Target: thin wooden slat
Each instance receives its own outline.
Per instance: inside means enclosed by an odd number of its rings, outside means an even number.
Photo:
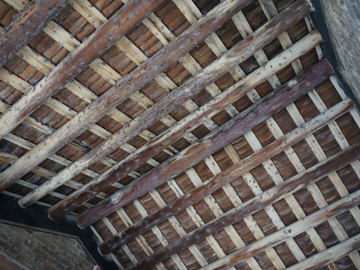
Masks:
[[[101,157],[115,150],[117,146],[122,144],[136,136],[142,131],[150,126],[152,123],[166,115],[175,108],[193,96],[206,85],[210,84],[236,65],[248,58],[254,52],[268,43],[286,29],[297,23],[303,17],[312,11],[312,6],[308,0],[301,0],[296,2],[275,18],[263,26],[256,32],[235,46],[216,61],[208,66],[201,72],[168,95],[131,122],[126,125],[106,141],[81,158],[68,168],[59,173],[52,181],[52,183],[46,185],[23,198],[20,202],[21,205],[26,207],[34,201],[40,198],[53,189],[58,185],[70,179],[95,162]],[[9,180],[13,176],[14,170],[11,174],[11,168],[4,172]],[[113,94],[106,104],[107,106],[116,99]],[[79,114],[83,116],[83,113],[93,106],[91,104]],[[56,142],[47,142],[47,144],[58,145],[58,138]],[[95,118],[94,114],[85,119],[91,122],[90,117]],[[107,91],[102,97],[106,96],[111,91]],[[63,130],[70,132],[65,126]],[[289,22],[284,25],[283,20]],[[160,61],[164,64],[164,58]],[[134,85],[134,81],[132,81],[132,86]],[[204,18],[211,17],[209,15]],[[217,17],[216,21],[220,20]],[[141,75],[148,73],[144,72]],[[66,126],[71,128],[71,125]],[[20,171],[16,170],[17,174]]]
[[[15,164],[3,173],[0,177],[2,184],[2,189],[9,184],[15,179],[25,173],[30,167],[35,165],[54,152],[70,140],[77,136],[88,127],[100,119],[112,108],[142,87],[170,65],[186,52],[219,27],[239,9],[250,3],[248,1],[242,0],[233,2],[229,0],[221,4],[195,25],[186,31],[166,47],[165,47],[145,63],[126,76],[117,84],[75,116],[75,118],[64,125],[55,133],[47,139],[40,143],[37,148],[23,156],[21,161]],[[32,159],[31,164],[27,156],[37,156],[37,159]],[[103,26],[97,29],[98,32],[104,27]],[[129,123],[125,126],[129,126],[133,123]],[[108,140],[110,145],[112,142]]]
[[[195,164],[214,152],[220,149],[258,124],[265,120],[277,111],[285,107],[312,89],[328,78],[333,72],[332,67],[325,59],[305,72],[288,82],[272,93],[226,123],[218,129],[210,133],[202,139],[196,144],[190,146],[174,157],[165,162],[153,170],[125,187],[101,203],[78,218],[78,225],[83,228],[91,224],[103,216],[112,212],[120,207],[145,194],[179,173],[185,169]],[[196,156],[191,154],[196,152]]]
[[[15,104],[5,113],[0,117],[0,138],[12,131],[19,123],[49,97],[62,87],[73,78],[87,67],[93,60],[97,58],[112,45],[122,36],[135,27],[142,19],[146,17],[147,13],[153,11],[162,1],[151,0],[149,1],[132,1],[120,9],[117,13],[113,15],[109,21],[104,24],[91,35],[86,41],[76,48],[76,50],[64,60],[53,70]],[[133,20],[121,20],[124,18],[133,18]],[[119,21],[123,22],[119,25]]]
[[[254,213],[275,202],[287,196],[287,194],[295,192],[315,181],[320,179],[329,173],[336,170],[340,169],[354,161],[360,159],[360,143],[357,143],[345,150],[323,162],[318,164],[286,181],[279,185],[272,188],[260,195],[231,210],[225,215],[210,222],[204,226],[196,230],[157,253],[145,259],[130,269],[143,269],[145,265],[150,266],[162,261],[172,254],[180,252],[188,247],[197,243],[206,237],[217,232],[234,223],[239,221],[248,215]]]
[[[71,211],[84,202],[128,173],[136,168],[137,164],[141,164],[151,157],[157,154],[168,145],[175,141],[195,126],[201,119],[210,118],[223,108],[239,99],[242,96],[263,81],[277,72],[283,67],[288,65],[306,51],[308,51],[321,42],[321,35],[317,32],[312,32],[293,46],[280,54],[270,61],[265,65],[252,73],[219,95],[214,100],[209,102],[177,124],[173,126],[167,131],[137,150],[132,154],[97,178],[92,181],[82,188],[70,195],[64,200],[50,208],[48,212],[49,217],[54,220],[58,220],[64,216],[68,211]]]
[[[106,254],[114,250],[129,241],[137,235],[142,234],[151,228],[161,223],[171,216],[175,215],[181,211],[222,187],[232,180],[237,178],[245,172],[249,171],[269,159],[273,156],[283,151],[292,145],[300,141],[326,124],[348,111],[354,105],[349,99],[329,109],[326,113],[320,115],[301,126],[297,128],[281,138],[250,156],[225,170],[221,173],[203,183],[203,184],[184,196],[167,205],[150,216],[140,221],[131,227],[109,239],[99,246],[99,250],[102,254]]]
[[[335,261],[353,253],[357,253],[357,250],[360,250],[360,234],[352,237],[340,243],[311,257],[295,265],[288,268],[288,270],[304,270],[319,269],[324,266]]]
[[[253,256],[268,248],[279,244],[287,239],[291,238],[324,222],[328,219],[336,216],[357,206],[360,202],[360,191],[356,191],[355,193],[349,195],[326,207],[276,232],[231,254],[201,269],[206,270],[215,269],[220,270],[235,265],[248,257]],[[331,254],[331,248],[309,258],[312,261],[310,265],[308,260],[305,260],[292,267],[287,269],[306,269],[298,266],[312,265],[314,270],[316,257],[317,255],[321,257],[324,256],[319,254],[327,253],[329,249]],[[347,245],[351,239],[343,242],[343,245]],[[333,254],[335,261],[338,257]],[[340,253],[340,257],[345,256]],[[335,246],[342,245],[342,243]]]
[[[23,47],[44,28],[44,26],[62,10],[70,0],[37,0],[28,5],[21,13],[17,15],[16,19],[0,33],[0,68],[6,63]]]

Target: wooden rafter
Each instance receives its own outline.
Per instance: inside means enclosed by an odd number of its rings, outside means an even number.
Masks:
[[[12,131],[18,124],[48,98],[59,90],[68,82],[87,67],[91,62],[97,58],[120,38],[130,30],[144,18],[146,17],[147,13],[155,9],[162,1],[144,1],[144,3],[139,3],[136,1],[132,1],[127,4],[121,9],[108,21],[104,24],[87,40],[82,44],[70,55],[48,74],[34,87],[15,104],[6,111],[0,118],[0,125],[2,128],[0,131],[0,138]],[[137,16],[132,16],[135,20],[121,20],[125,17],[130,17],[131,14],[137,14]],[[119,21],[121,21],[121,27],[119,27]]]
[[[210,133],[197,143],[187,148],[171,159],[157,167],[147,174],[128,185],[95,207],[79,217],[77,220],[79,226],[85,228],[110,213],[152,190],[183,170],[195,164],[226,145],[268,118],[276,112],[284,108],[289,104],[293,102],[326,80],[331,75],[333,71],[329,63],[325,59],[306,72],[285,84],[275,91],[219,128]],[[191,154],[196,153],[196,155]]]
[[[359,191],[347,196],[336,202],[284,228],[270,235],[231,254],[221,259],[214,263],[202,268],[204,270],[217,269],[221,269],[230,267],[249,257],[254,256],[264,250],[272,246],[274,246],[280,243],[320,224],[324,222],[328,219],[336,216],[343,212],[347,211],[356,206],[360,203],[360,192]],[[320,253],[310,258],[310,260],[306,260],[288,269],[306,269],[302,266],[321,266],[320,262],[322,259],[329,260],[327,264],[359,248],[359,246],[353,246],[347,241],[344,242],[335,246],[335,249],[339,251],[339,248],[345,245],[350,248],[353,247],[350,250],[346,249],[337,255],[331,254],[335,257],[331,258]],[[319,258],[319,265],[317,265],[313,262]],[[353,239],[349,241],[353,243]]]
[[[43,29],[45,25],[59,13],[67,4],[70,0],[37,0],[29,4],[16,18],[9,26],[0,33],[0,68],[6,63],[35,36]]]
[[[98,147],[84,156],[68,168],[59,173],[55,178],[51,179],[52,183],[45,185],[23,198],[20,203],[24,208],[43,196],[62,183],[65,182],[78,174],[84,169],[90,166],[100,158],[113,151],[119,146],[138,135],[142,131],[150,126],[152,122],[160,119],[165,116],[179,105],[185,102],[202,89],[204,85],[207,85],[213,82],[235,66],[251,56],[254,52],[268,43],[284,31],[296,23],[312,11],[312,7],[308,0],[300,0],[292,5],[280,14],[235,46],[216,61],[205,68],[194,77],[172,92],[138,117],[126,125]],[[106,105],[108,106],[116,101],[115,94],[108,90],[100,99],[107,100]],[[3,174],[9,181],[15,177],[15,170],[19,175],[21,171],[13,165],[13,169],[9,169]],[[92,105],[90,105],[77,116],[84,117],[86,111],[91,110]],[[58,147],[59,143],[57,138],[56,143],[52,141],[47,142],[48,148],[54,144]],[[88,118],[83,119],[91,123],[91,118],[94,118],[96,114],[91,114]],[[70,133],[69,128],[61,128],[66,131],[64,136]],[[286,20],[289,24],[283,24],[282,20]],[[79,130],[80,121],[76,126]],[[133,80],[130,87],[134,86]],[[164,58],[160,61],[164,64]],[[210,15],[204,18],[211,18]],[[177,43],[174,40],[171,44]],[[144,71],[141,75],[147,74]],[[153,62],[150,63],[157,67]],[[38,156],[41,161],[40,153]],[[110,100],[104,97],[108,96]],[[140,67],[144,68],[144,64]],[[30,165],[26,164],[26,168]],[[71,125],[66,126],[71,128]]]
[[[224,186],[231,181],[239,177],[245,172],[249,171],[274,156],[300,141],[324,125],[345,113],[354,106],[353,102],[347,100],[328,110],[326,113],[322,114],[296,129],[269,145],[245,159],[234,165],[206,182],[192,191],[173,202],[168,204],[163,208],[134,225],[119,233],[102,244],[99,249],[102,254],[107,254],[118,247],[123,245],[138,235],[142,234],[151,228],[163,222],[170,217],[177,214],[186,208],[195,203]]]
[[[211,14],[186,31],[166,47],[156,54],[148,61],[120,81],[103,95],[97,99],[70,121],[32,151],[27,154],[29,156],[36,154],[39,158],[31,161],[34,164],[30,164],[25,155],[15,165],[0,176],[0,179],[3,180],[2,189],[21,176],[26,173],[29,167],[34,166],[46,158],[60,148],[70,140],[74,138],[91,125],[103,117],[108,111],[145,85],[185,53],[219,27],[235,13],[239,9],[250,3],[246,1],[243,0],[239,1],[225,1],[213,10]],[[223,14],[219,19],[218,13]],[[103,26],[96,31],[100,32]],[[105,23],[110,24],[110,20]],[[127,88],[127,92],[122,90]],[[25,202],[21,205],[26,206]]]
[[[170,128],[170,129],[142,147],[121,162],[114,166],[106,172],[75,192],[53,207],[49,209],[48,214],[51,219],[57,220],[63,217],[67,212],[71,211],[105,188],[109,186],[136,168],[137,164],[141,164],[151,157],[153,157],[166,147],[190,130],[205,117],[210,118],[217,113],[223,108],[240,98],[260,83],[265,78],[270,77],[281,69],[281,66],[286,66],[299,57],[304,50],[309,50],[315,47],[321,40],[319,32],[313,32],[300,41],[295,45],[289,48],[266,64],[257,71],[250,74],[211,101],[192,113],[191,115]]]
[[[304,187],[305,187],[311,183],[320,179],[333,171],[339,170],[354,161],[358,160],[360,157],[360,142],[323,162],[316,165],[302,173],[297,175],[283,183],[246,202],[242,205],[230,211],[225,215],[215,220],[196,230],[157,253],[148,257],[130,269],[144,269],[145,266],[151,266],[164,260],[171,255],[182,251],[188,247],[195,244],[210,235],[215,233],[236,222],[244,218],[248,215],[256,212],[271,204]],[[351,206],[353,207],[357,205],[359,201],[357,201]],[[350,196],[351,200],[355,199]]]

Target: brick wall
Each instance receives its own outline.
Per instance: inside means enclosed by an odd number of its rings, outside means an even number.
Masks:
[[[66,237],[50,233],[38,231],[32,229],[21,227],[0,223],[0,249],[5,255],[28,268],[31,270],[33,269],[40,270],[53,270],[76,269],[93,270],[94,263],[84,250],[78,240],[70,237]]]

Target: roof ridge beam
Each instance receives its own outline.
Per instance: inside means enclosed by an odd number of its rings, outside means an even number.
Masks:
[[[0,36],[0,68],[5,64],[22,48],[45,27],[46,24],[52,19],[68,4],[69,0],[37,0],[28,4],[24,10],[16,15],[16,19],[8,26],[1,31]]]
[[[254,52],[267,44],[288,28],[294,25],[313,10],[311,4],[308,0],[299,0],[276,17],[264,25],[251,35],[236,45],[221,57],[209,65],[196,75],[187,81],[181,86],[174,90],[149,109],[129,123],[93,150],[81,158],[71,166],[62,171],[51,180],[51,184],[48,183],[24,197],[18,202],[24,207],[28,206],[60,185],[80,173],[84,169],[96,162],[99,158],[113,151],[119,146],[135,137],[142,131],[147,128],[155,121],[165,116],[179,105],[183,103],[201,90],[204,86],[213,82],[224,74],[230,69],[250,57]],[[123,95],[126,91],[116,94],[109,90],[103,94],[100,104],[96,104],[92,107],[107,106],[115,101],[117,96]],[[168,62],[162,58],[158,58],[160,62],[159,66],[152,61],[148,61],[141,66],[149,69],[142,70],[137,79],[149,75],[148,73],[153,67],[160,72],[159,67],[163,65],[167,65]],[[213,14],[214,9],[197,22],[202,22],[214,16],[214,21],[219,22],[222,18],[219,19],[219,14]],[[178,43],[180,39],[176,39],[164,50],[170,52],[172,45],[176,45],[178,51],[186,45],[185,43]],[[212,19],[200,30],[211,32],[207,28],[214,23]],[[123,87],[129,90],[134,87],[135,80],[130,83]],[[83,120],[91,121],[90,118],[99,117],[100,115],[93,114]],[[87,109],[91,109],[92,105],[90,105],[79,114],[83,116]],[[196,30],[194,34],[198,40],[201,31]],[[124,76],[125,83],[132,77],[130,76]],[[186,34],[185,42],[193,36]],[[70,132],[66,127],[64,136]],[[7,177],[12,177],[12,173],[7,173]],[[196,29],[195,24],[189,29]],[[231,17],[230,11],[226,14]],[[225,6],[220,11],[224,12]],[[149,74],[155,75],[153,71]],[[240,9],[239,5],[235,10]],[[156,54],[153,59],[160,54]],[[285,19],[286,24],[282,23]],[[72,129],[76,128],[69,126]]]
[[[252,1],[242,0],[233,1],[227,0],[218,5],[205,16],[187,30],[168,45],[162,49],[149,60],[121,79],[116,85],[112,87],[89,105],[47,139],[38,145],[38,147],[24,155],[20,160],[7,170],[0,175],[0,191],[5,188],[28,171],[30,167],[35,166],[69,141],[79,135],[91,125],[103,117],[110,109],[119,104],[149,82],[156,76],[167,68],[180,57],[189,50],[196,46],[202,40],[218,28],[240,9],[248,5]],[[32,202],[24,202],[30,198],[34,199],[33,195],[28,195],[20,204],[25,207]],[[124,126],[127,127],[132,126],[132,121]],[[33,155],[37,156],[37,159],[28,159]],[[102,29],[103,27],[97,28]]]
[[[125,244],[137,236],[144,233],[153,227],[163,222],[167,219],[177,214],[186,208],[198,202],[203,198],[219,189],[225,185],[269,159],[293,145],[345,113],[355,106],[355,105],[349,98],[331,108],[324,113],[314,118],[280,138],[271,144],[265,147],[243,160],[203,183],[202,185],[194,189],[185,195],[170,203],[161,209],[141,220],[134,225],[121,232],[107,240],[99,246],[99,250],[102,254],[106,254]]]
[[[178,253],[184,250],[188,247],[201,241],[208,236],[220,231],[226,227],[239,221],[248,216],[281,199],[285,198],[288,194],[293,193],[322,178],[332,172],[340,169],[360,158],[360,143],[356,143],[350,147],[303,172],[272,188],[233,209],[229,211],[223,216],[208,223],[204,226],[195,230],[189,234],[158,252],[150,256],[131,268],[132,270],[139,269],[144,269],[144,266],[150,267],[166,259],[174,253]],[[356,191],[356,197],[349,196],[350,200],[356,202],[354,206],[360,202]],[[315,220],[306,225],[312,227]],[[328,217],[326,210],[324,215],[327,221]],[[285,236],[282,230],[280,235]],[[265,241],[267,248],[269,242]],[[337,210],[343,212],[343,208]],[[293,231],[285,231],[290,234]],[[307,226],[302,226],[301,229],[305,228]],[[238,259],[234,263],[238,263]]]
[[[233,141],[265,120],[278,111],[284,108],[326,80],[333,72],[331,65],[325,60],[323,60],[280,87],[212,132],[207,135],[196,143],[183,150],[177,155],[168,160],[146,174],[134,181],[100,203],[94,208],[79,216],[77,220],[78,224],[81,228],[85,228],[105,216],[145,194],[159,186],[189,167],[199,162],[205,158]]]

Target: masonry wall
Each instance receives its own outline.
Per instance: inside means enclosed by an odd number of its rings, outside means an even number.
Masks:
[[[34,230],[32,229],[14,226],[6,224],[0,223],[0,251],[10,258],[21,264],[31,270],[35,269],[38,270],[53,270],[76,269],[92,270],[94,265],[91,259],[87,254],[77,239]]]
[[[321,4],[324,10],[327,25],[330,32],[339,65],[339,68],[345,80],[352,89],[359,101],[360,101],[360,88],[359,84],[360,80],[360,66],[359,62],[360,56],[360,0],[321,0]]]

